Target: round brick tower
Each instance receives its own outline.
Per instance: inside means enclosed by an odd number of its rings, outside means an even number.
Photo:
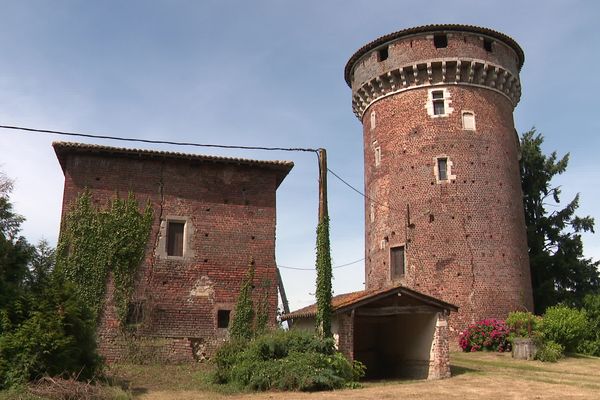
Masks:
[[[404,30],[384,36],[364,46],[351,57],[345,68],[345,78],[352,90],[353,111],[363,123],[365,175],[366,287],[372,289],[400,284],[459,306],[459,313],[451,318],[450,327],[455,335],[469,323],[488,317],[505,318],[511,310],[531,310],[533,305],[518,162],[519,142],[513,120],[513,110],[520,98],[519,71],[524,61],[524,53],[516,41],[501,33],[481,27],[458,25],[431,25]]]

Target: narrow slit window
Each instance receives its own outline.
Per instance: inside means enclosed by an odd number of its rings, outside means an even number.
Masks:
[[[370,115],[370,129],[373,130],[376,128],[376,112],[374,111],[372,111]]]
[[[381,163],[381,147],[377,146],[374,150],[375,166],[379,166]]]
[[[433,91],[432,94],[433,107],[434,115],[441,115],[445,114],[445,110],[444,95],[443,91]]]
[[[220,328],[228,328],[230,321],[230,315],[231,311],[229,310],[222,309],[217,311],[217,327]]]
[[[167,229],[167,256],[183,256],[184,233],[184,229],[185,223],[176,221],[169,221]]]
[[[434,36],[434,44],[436,48],[446,48],[448,44],[447,39],[447,35],[445,34],[437,34],[435,35]]]
[[[379,49],[377,55],[378,53],[378,60],[379,62],[383,61],[387,59],[389,54],[388,53],[388,47],[386,46],[384,47]]]
[[[393,279],[397,278],[401,278],[405,273],[405,246],[398,246],[390,248],[390,258],[391,274]]]
[[[484,39],[483,43],[484,49],[488,52],[492,52],[493,50],[492,45],[493,41],[490,39]]]
[[[438,158],[437,160],[438,174],[438,179],[439,181],[443,181],[448,180],[448,170],[447,172],[448,163],[447,158]]]

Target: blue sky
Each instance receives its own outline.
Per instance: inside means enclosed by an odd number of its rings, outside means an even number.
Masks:
[[[596,24],[600,17],[600,2],[594,1],[381,1],[97,1],[46,1],[1,1],[3,19],[0,30],[0,124],[133,137],[226,144],[328,148],[329,167],[357,187],[363,188],[361,125],[352,113],[350,91],[343,79],[344,64],[359,47],[382,35],[409,27],[433,23],[467,23],[492,28],[512,36],[523,47],[526,56],[521,78],[524,93],[514,115],[519,133],[534,126],[546,136],[545,150],[572,153],[569,169],[556,183],[562,185],[565,202],[578,192],[582,195],[580,213],[600,217],[600,176],[598,158],[600,147],[599,89],[600,34]],[[50,144],[63,138],[0,130],[0,169],[16,180],[13,198],[17,211],[27,217],[23,232],[32,242],[44,238],[55,244],[58,233],[63,176]],[[208,149],[201,153],[267,159],[291,159],[297,165],[278,190],[277,259],[280,265],[313,268],[317,202],[317,164],[313,154],[218,151]],[[330,207],[334,266],[364,257],[364,220],[363,199],[330,176]],[[314,272],[282,269],[292,309],[311,303],[314,290]],[[363,288],[363,263],[334,270],[334,289],[336,294]],[[586,256],[600,258],[600,237],[584,235]],[[198,149],[135,145],[139,147],[194,152]],[[85,140],[89,142],[121,146],[113,141]]]

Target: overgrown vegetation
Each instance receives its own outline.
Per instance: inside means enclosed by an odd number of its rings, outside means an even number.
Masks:
[[[561,345],[551,340],[543,341],[538,344],[539,347],[536,352],[534,358],[537,360],[544,362],[556,362],[560,359],[564,357],[564,347]]]
[[[542,317],[536,316],[529,312],[519,311],[509,313],[506,323],[510,331],[509,339],[520,338],[534,338],[539,331],[539,326],[541,323]]]
[[[540,326],[540,330],[545,341],[552,341],[564,347],[566,351],[572,352],[576,351],[579,344],[588,336],[589,323],[585,311],[576,309],[561,305],[553,306],[548,308],[543,316]]]
[[[268,299],[271,286],[271,282],[267,280],[263,280],[259,286],[260,292],[258,296],[258,307],[257,311],[253,300],[253,296],[256,287],[255,282],[255,261],[251,259],[245,276],[242,282],[236,304],[232,321],[229,329],[230,337],[234,340],[249,340],[268,331],[269,324]]]
[[[589,294],[584,298],[583,309],[585,310],[588,321],[587,337],[578,344],[577,352],[596,356],[600,356],[600,294]]]
[[[334,342],[331,337],[324,338],[308,332],[298,331],[268,330],[268,290],[271,284],[263,282],[257,312],[253,300],[255,272],[254,262],[252,259],[241,286],[237,301],[233,320],[230,329],[230,339],[219,348],[212,360],[215,369],[212,380],[216,384],[227,385],[235,390],[299,390],[308,391],[333,389],[355,385],[364,374],[365,368],[360,362],[351,363],[340,353],[335,350]]]
[[[513,312],[509,314],[506,323],[510,330],[510,340],[517,338],[532,338],[537,348],[535,359],[554,362],[563,357],[565,351],[595,356],[600,356],[600,333],[598,329],[600,325],[600,295],[588,295],[584,300],[584,305],[581,309],[560,305],[549,307],[543,316],[536,316],[528,312]]]
[[[250,340],[254,335],[254,322],[255,312],[252,297],[254,285],[253,285],[255,270],[254,260],[251,261],[241,286],[237,300],[233,319],[229,329],[230,335],[233,340]]]
[[[213,360],[215,367],[214,379],[216,383],[228,384],[240,389],[251,390],[300,390],[305,391],[328,390],[350,386],[364,375],[364,366],[356,361],[353,365],[340,353],[335,350],[333,339],[329,338],[322,339],[309,332],[292,330],[288,331],[278,330],[258,337],[251,341],[232,341],[225,344],[218,350]]]
[[[317,276],[316,281],[316,299],[317,311],[315,320],[318,335],[324,338],[331,337],[331,321],[332,307],[331,303],[332,297],[332,269],[330,251],[329,222],[329,218],[326,214],[322,221],[320,221],[317,228],[316,263]]]
[[[17,386],[35,378],[45,375],[77,376],[83,379],[92,377],[101,364],[96,352],[95,327],[90,308],[80,300],[73,287],[56,276],[54,268],[54,253],[44,241],[35,248],[19,235],[20,226],[24,219],[13,212],[9,197],[11,182],[4,176],[0,174],[0,389]]]
[[[565,172],[569,159],[569,153],[559,159],[555,151],[546,156],[542,151],[543,137],[533,129],[524,133],[521,139],[521,181],[524,199],[524,205],[535,312],[541,315],[549,307],[560,303],[577,307],[582,306],[584,297],[588,294],[600,293],[600,262],[583,257],[583,245],[581,237],[582,232],[594,232],[594,220],[591,216],[580,217],[575,214],[579,205],[579,194],[565,206],[559,209],[561,191],[560,186],[553,186],[551,181],[556,176]],[[548,211],[547,207],[552,207],[552,211]]]
[[[105,210],[94,207],[90,194],[87,190],[78,197],[64,218],[57,249],[57,272],[64,280],[72,283],[81,299],[92,311],[96,319],[102,308],[108,275],[112,273],[115,289],[115,300],[117,315],[121,323],[125,322],[132,293],[136,272],[143,259],[152,224],[153,212],[149,202],[142,212],[134,196],[131,192],[126,200],[115,196]]]

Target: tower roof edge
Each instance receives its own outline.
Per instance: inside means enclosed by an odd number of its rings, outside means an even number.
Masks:
[[[489,36],[501,41],[510,46],[516,52],[518,59],[518,66],[519,70],[522,68],[525,58],[523,50],[517,42],[507,35],[495,30],[478,26],[462,24],[432,24],[409,28],[394,32],[380,37],[365,45],[355,52],[346,64],[344,71],[345,82],[351,87],[351,76],[354,65],[361,57],[370,51],[388,42],[407,36],[415,34],[444,31],[471,32]]]

